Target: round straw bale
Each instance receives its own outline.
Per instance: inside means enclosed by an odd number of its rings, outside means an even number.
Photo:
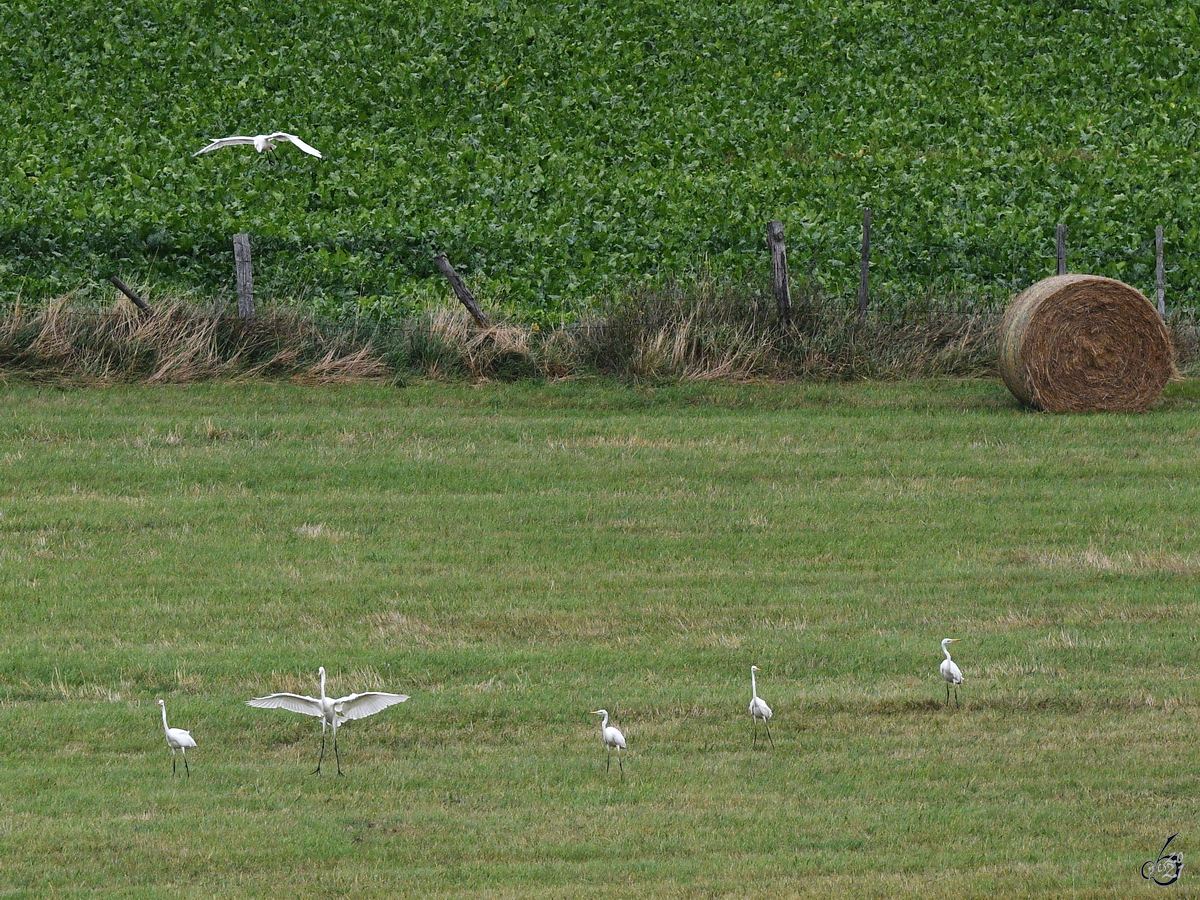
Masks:
[[[1001,330],[999,368],[1006,385],[1019,400],[1046,411],[1144,411],[1158,399],[1166,382],[1176,376],[1169,333],[1153,305],[1141,292],[1119,281],[1094,275],[1072,274],[1049,277],[1032,285],[1010,302]]]

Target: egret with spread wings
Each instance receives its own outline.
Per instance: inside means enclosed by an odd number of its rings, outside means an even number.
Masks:
[[[335,756],[339,775],[343,775],[338,754],[337,737],[337,728],[348,720],[365,718],[391,706],[408,700],[410,695],[381,692],[356,693],[340,698],[330,698],[326,696],[326,670],[319,666],[320,698],[283,692],[276,693],[246,701],[247,705],[258,708],[279,708],[320,718],[322,727],[322,744],[317,768],[313,774],[319,774],[325,750],[325,737],[327,725],[332,728]]]
[[[323,155],[316,149],[295,135],[280,131],[269,134],[252,136],[242,136],[238,135],[217,139],[212,139],[209,144],[192,155],[197,156],[219,148],[244,145],[252,145],[259,152],[275,150],[275,144],[280,141],[290,142],[306,153],[321,159]]]

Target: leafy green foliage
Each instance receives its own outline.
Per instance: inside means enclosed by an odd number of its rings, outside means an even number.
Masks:
[[[1173,300],[1195,305],[1200,262],[1187,251],[1200,237],[1189,186],[1200,174],[1196,153],[1200,25],[1191,6],[1163,2],[989,3],[955,6],[851,0],[821,3],[630,0],[609,4],[350,2],[329,7],[284,0],[225,3],[134,0],[116,8],[90,0],[69,5],[15,0],[0,7],[0,98],[10,116],[0,140],[0,289],[33,297],[70,290],[112,273],[213,293],[232,288],[231,234],[252,232],[261,293],[301,298],[325,314],[407,312],[437,284],[430,256],[442,249],[510,315],[557,318],[629,278],[677,274],[702,264],[735,275],[765,269],[764,226],[770,217],[784,220],[793,267],[841,294],[855,289],[862,206],[874,208],[874,284],[880,297],[948,290],[984,299],[1006,295],[1052,268],[1054,224],[1069,226],[1070,266],[1152,287],[1154,227],[1165,226]],[[192,159],[208,137],[276,129],[295,131],[327,154],[317,161],[282,148],[273,158],[232,150]]]

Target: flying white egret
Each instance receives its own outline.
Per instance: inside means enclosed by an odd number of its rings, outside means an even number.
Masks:
[[[756,665],[751,665],[752,699],[749,705],[749,711],[752,716],[754,727],[754,741],[752,746],[756,746],[757,732],[757,723],[762,720],[772,747],[774,747],[773,740],[769,728],[769,720],[772,716],[772,711],[768,704],[757,695],[756,682],[756,674],[759,670]]]
[[[185,771],[190,778],[190,772],[186,758],[186,749],[198,746],[195,741],[187,730],[169,727],[165,710],[165,704],[162,699],[158,699],[157,704],[162,711],[162,720],[167,742],[172,754],[172,767],[173,775],[176,774],[175,750],[180,750],[185,764]]]
[[[322,744],[317,768],[313,774],[319,774],[325,750],[326,726],[332,727],[335,755],[339,775],[343,775],[338,754],[337,737],[337,728],[348,720],[365,718],[391,706],[408,700],[410,695],[381,692],[356,693],[336,699],[326,697],[326,672],[323,666],[318,669],[320,684],[320,697],[316,698],[292,693],[276,693],[246,701],[247,705],[258,708],[282,708],[298,713],[321,718]]]
[[[275,143],[279,141],[286,141],[292,143],[304,152],[321,159],[323,155],[313,147],[295,135],[279,131],[270,134],[251,136],[242,136],[238,135],[217,139],[211,139],[209,145],[192,154],[196,156],[217,149],[230,146],[251,145],[259,152],[275,150]]]
[[[940,665],[940,672],[947,685],[946,705],[948,706],[951,686],[954,685],[954,691],[956,707],[960,706],[957,694],[957,685],[963,683],[963,676],[959,666],[952,660],[947,644],[961,640],[948,638],[941,641],[941,646],[946,658]]]
[[[611,770],[611,752],[615,747],[617,755],[622,778],[623,778],[623,763],[621,758],[620,751],[626,748],[626,740],[621,731],[615,726],[609,725],[609,715],[607,710],[601,709],[590,713],[602,716],[601,731],[602,739],[606,747],[606,772]]]

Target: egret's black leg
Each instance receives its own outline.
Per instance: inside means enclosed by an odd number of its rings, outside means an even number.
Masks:
[[[316,775],[320,773],[321,765],[323,761],[323,756],[325,749],[325,735],[323,731],[322,736],[322,740],[320,753],[316,770],[312,774]]]
[[[185,764],[185,772],[190,779],[190,769],[187,762],[186,757],[186,752],[183,752],[183,760]]]
[[[340,766],[340,758],[338,750],[338,745],[336,735],[336,731],[334,735],[334,740],[335,758],[337,762],[337,775],[345,776]]]
[[[772,747],[774,748],[773,738],[770,731],[769,726],[769,722],[764,719],[764,726]]]

